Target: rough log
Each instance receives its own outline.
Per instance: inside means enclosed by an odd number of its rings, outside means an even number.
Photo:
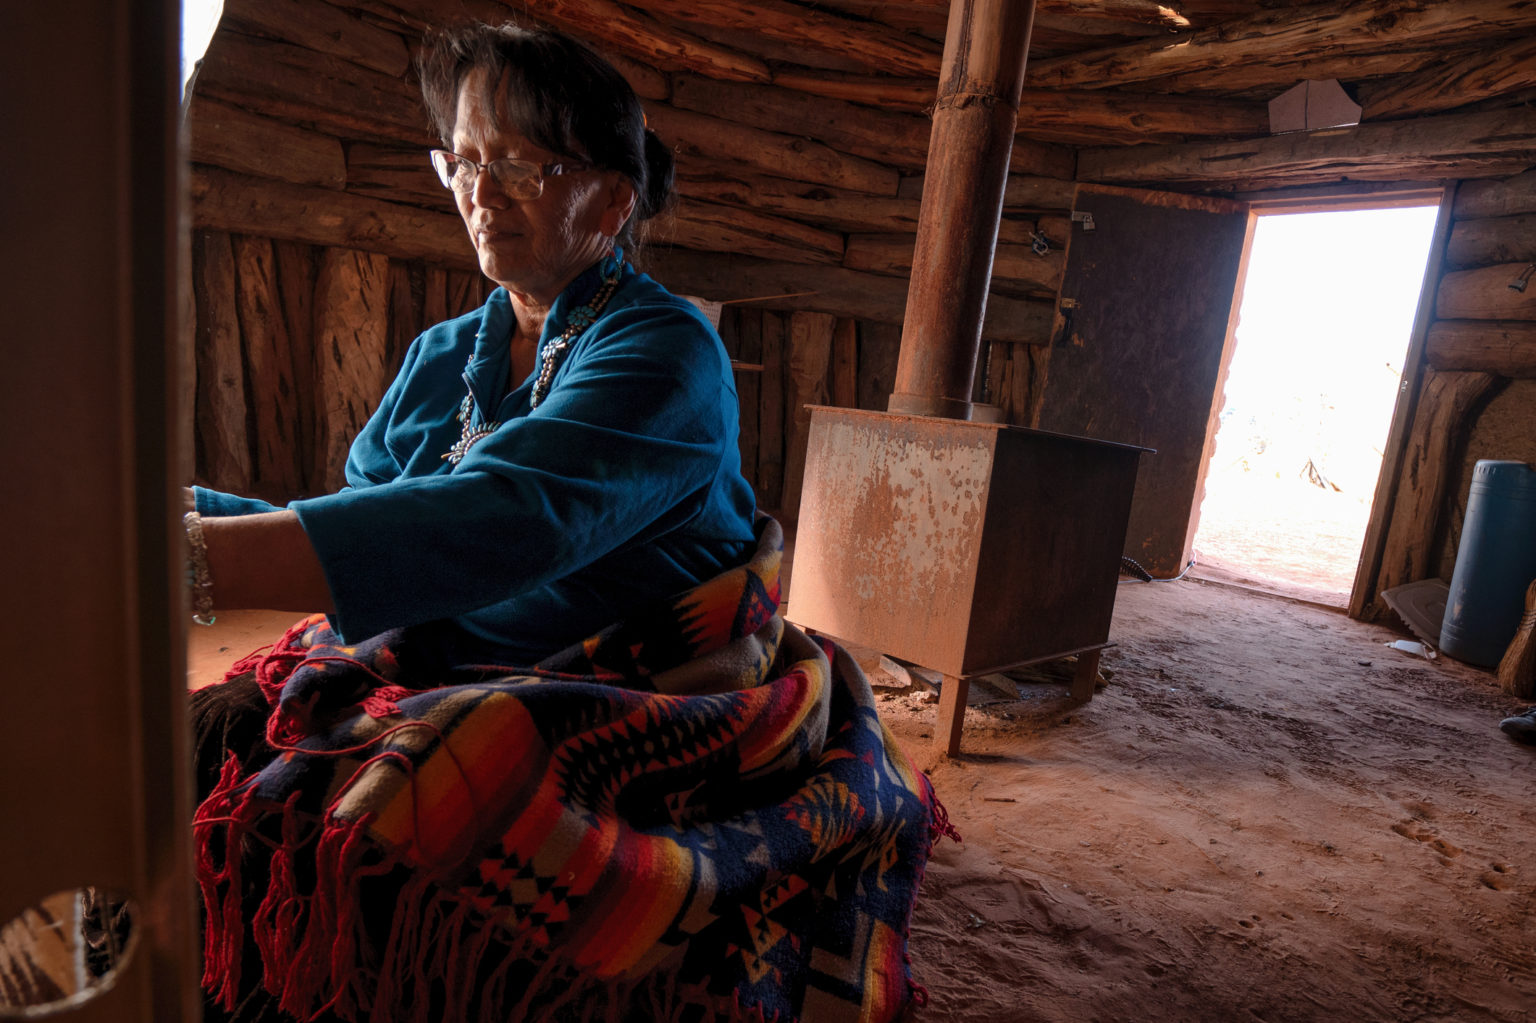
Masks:
[[[762,370],[760,377],[757,474],[758,487],[757,496],[760,506],[777,509],[782,501],[784,464],[783,444],[784,440],[783,361],[787,316],[763,309],[761,322]]]
[[[457,317],[475,310],[483,305],[490,289],[489,282],[480,271],[449,271],[446,276],[447,290],[447,314],[449,318]]]
[[[832,404],[841,408],[857,408],[858,378],[858,325],[856,320],[849,318],[838,318],[833,336],[830,396]]]
[[[1456,219],[1469,219],[1485,217],[1498,217],[1536,212],[1536,170],[1529,170],[1503,180],[1462,181],[1457,190],[1453,210]]]
[[[1464,431],[1469,411],[1494,390],[1498,378],[1490,373],[1442,373],[1431,369],[1425,372],[1406,448],[1376,587],[1379,591],[1432,576],[1431,551],[1438,531],[1456,451]]]
[[[774,84],[785,89],[887,110],[896,110],[911,113],[925,113],[932,107],[936,98],[936,80],[932,78],[907,79],[882,76],[794,70],[786,70],[775,73]]]
[[[809,137],[834,149],[896,167],[916,169],[924,167],[932,124],[924,117],[859,107],[853,104],[771,86],[717,82],[692,76],[678,76],[674,82],[671,106],[785,135]]]
[[[1438,65],[1445,54],[1439,50],[1409,51],[1389,49],[1379,53],[1357,53],[1339,54],[1311,51],[1288,55],[1274,54],[1261,61],[1208,68],[1146,82],[1138,88],[1173,94],[1201,95],[1266,102],[1302,80],[1338,79],[1350,84],[1410,74]]]
[[[1530,261],[1494,265],[1447,273],[1441,278],[1436,297],[1436,316],[1441,319],[1505,320],[1536,321],[1536,274]],[[1511,286],[1523,280],[1525,285],[1523,290]]]
[[[762,372],[740,372],[735,375],[740,411],[739,453],[741,458],[743,475],[750,481],[757,484],[759,443],[758,422]],[[726,307],[734,312],[738,357],[742,362],[761,366],[763,357],[762,331],[763,311],[749,306]]]
[[[746,54],[696,37],[608,0],[539,0],[536,17],[597,45],[598,50],[612,50],[636,59],[657,69],[691,71],[724,80],[769,82],[772,76],[766,64]],[[430,0],[432,7],[458,8],[460,0]],[[503,20],[509,13],[503,8]]]
[[[1230,187],[1261,178],[1271,184],[1361,178],[1379,180],[1431,179],[1458,176],[1489,176],[1528,165],[1536,142],[1536,110],[1512,110],[1436,117],[1276,136],[1260,140],[1176,146],[1096,148],[1079,151],[1078,180],[1110,183],[1187,184]]]
[[[382,74],[340,58],[288,43],[259,39],[223,29],[215,35],[198,75],[196,91],[206,93],[279,120],[309,124],[348,138],[394,140],[425,146],[434,145],[418,90],[400,77]]]
[[[1446,260],[1448,265],[1456,267],[1472,267],[1508,262],[1536,262],[1536,214],[1524,214],[1515,216],[1461,220],[1455,223],[1447,249]]]
[[[353,143],[345,147],[345,161],[346,187],[349,192],[421,207],[457,217],[457,209],[451,192],[443,187],[431,167],[425,149],[417,147],[382,146],[368,143]]]
[[[630,0],[630,4],[671,20],[785,42],[808,50],[833,54],[869,68],[901,75],[938,76],[941,49],[925,40],[869,22],[862,22],[780,0]]]
[[[392,378],[402,361],[407,348],[427,326],[422,313],[424,276],[421,265],[394,260],[389,266],[389,320],[388,341],[384,358],[385,364]]]
[[[726,252],[799,263],[839,264],[843,259],[844,243],[841,233],[824,231],[795,221],[698,201],[688,201],[679,204],[673,213],[645,222],[642,237],[644,245],[661,247],[671,245],[702,251]]]
[[[312,460],[308,457],[314,447],[314,376],[312,372],[315,322],[314,307],[317,251],[312,245],[282,240],[273,242],[281,298],[280,309],[294,366],[298,368],[293,375],[298,419],[294,429],[299,451],[305,459],[300,467],[305,476],[303,482],[307,490],[313,484],[307,475]]]
[[[345,484],[345,460],[352,440],[374,410],[389,382],[385,356],[388,340],[389,296],[389,259],[379,254],[331,248],[321,252],[317,266],[315,344],[314,348],[316,465],[311,479],[323,492],[334,492]]]
[[[272,242],[265,238],[238,237],[234,246],[238,291],[239,322],[249,383],[255,455],[253,489],[272,500],[288,500],[303,492],[304,476],[297,426],[301,419],[295,373],[298,368],[281,310],[282,300]]]
[[[1526,37],[1504,45],[1490,46],[1452,55],[1440,66],[1393,79],[1367,83],[1359,89],[1358,98],[1363,110],[1361,119],[1369,121],[1438,112],[1536,85],[1536,34],[1527,33]]]
[[[1000,243],[994,249],[992,276],[996,279],[1026,285],[1044,295],[1054,295],[1059,288],[1065,260],[1062,248],[1053,248],[1044,256],[1036,255],[1028,245]],[[843,265],[850,269],[904,277],[911,271],[916,235],[870,234],[849,235]]]
[[[428,266],[424,273],[423,317],[426,324],[434,324],[449,320],[448,303],[448,271]]]
[[[247,421],[248,407],[241,342],[235,265],[231,237],[223,232],[203,231],[197,235],[194,269],[197,316],[196,349],[197,388],[196,435],[198,442],[197,473],[202,480],[216,488],[235,491],[248,490],[253,477]]]
[[[352,10],[369,23],[400,33],[413,42],[440,26],[471,20],[479,20],[494,24],[510,20],[532,27],[544,24],[524,7],[514,8],[496,0],[410,0],[409,9],[379,0],[326,0],[331,4]],[[643,61],[638,61],[608,48],[604,55],[628,81],[638,96],[648,99],[666,99],[668,92],[667,76]]]
[[[1044,0],[1036,5],[1036,19],[1066,17],[1078,19],[1155,25],[1167,29],[1189,28],[1190,20],[1160,0]],[[927,11],[929,20],[941,31],[949,8],[949,0],[911,0],[898,4],[880,0],[821,0],[822,6],[829,6],[871,17],[884,13],[898,12],[911,19],[915,12]]]
[[[653,275],[672,290],[720,301],[758,299],[762,308],[811,310],[899,325],[905,316],[907,286],[905,280],[833,267],[783,263],[717,253],[701,253],[677,249],[650,253],[649,261]],[[1054,309],[1051,303],[993,294],[988,298],[983,337],[1026,344],[1046,344],[1049,339]]]
[[[792,218],[830,228],[873,233],[915,231],[919,206],[916,199],[877,197],[811,183],[791,181],[787,179],[717,171],[695,164],[679,175],[677,187],[684,202],[705,201]]]
[[[224,0],[220,25],[231,25],[254,34],[265,35],[340,58],[391,76],[403,76],[410,64],[410,55],[404,39],[398,34],[367,23],[330,4],[301,0]]]
[[[213,165],[246,174],[338,190],[346,186],[347,168],[341,145],[336,139],[255,114],[205,96],[198,96],[192,103],[189,113],[190,156],[193,161]]]
[[[785,378],[785,401],[786,443],[783,496],[779,506],[787,520],[797,520],[807,454],[810,414],[807,405],[825,405],[828,401],[828,371],[836,318],[827,314],[799,311],[791,314]]]
[[[472,270],[478,266],[460,218],[390,202],[285,183],[247,177],[200,166],[192,169],[190,193],[193,225],[217,230],[236,231],[330,247],[358,248],[404,259],[421,259],[433,264]]]
[[[1088,53],[1030,63],[1031,85],[1044,88],[1121,86],[1134,81],[1147,81],[1188,72],[1266,63],[1270,60],[1314,53],[1335,56],[1378,53],[1388,50],[1433,50],[1485,40],[1527,36],[1536,22],[1536,7],[1527,0],[1466,0],[1453,4],[1424,3],[1420,0],[1364,0],[1344,6],[1331,3],[1268,11],[1185,35],[1122,45]]]
[[[1027,211],[1070,210],[1074,208],[1077,186],[1071,175],[1061,178],[1011,174],[1006,181],[1003,202],[1004,213]],[[925,177],[921,174],[902,178],[899,198],[921,200],[924,188]]]
[[[1113,90],[1081,90],[1066,92],[1027,88],[1022,93],[1016,132],[1023,137],[1077,145],[1100,145],[1113,142],[1132,144],[1171,142],[1210,137],[1245,137],[1269,133],[1267,103],[1201,97],[1127,93]]]
[[[860,323],[859,357],[858,408],[886,412],[894,385],[901,340],[901,329],[897,324],[877,323]]]
[[[899,181],[899,172],[885,165],[845,154],[810,140],[764,131],[731,121],[655,104],[648,111],[651,129],[676,150],[680,166],[697,159],[706,163],[733,162],[766,174],[839,187],[874,195],[895,196]]]
[[[1426,357],[1430,365],[1437,370],[1488,372],[1511,378],[1536,378],[1536,322],[1441,320],[1430,325],[1427,337]]]

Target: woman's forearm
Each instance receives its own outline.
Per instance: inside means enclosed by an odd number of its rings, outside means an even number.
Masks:
[[[331,595],[320,563],[296,513],[285,510],[259,514],[202,518],[202,523],[215,610],[266,609],[299,612],[334,612]]]

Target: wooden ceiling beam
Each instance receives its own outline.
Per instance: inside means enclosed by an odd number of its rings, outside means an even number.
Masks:
[[[1330,53],[1302,52],[1292,58],[1275,57],[1266,61],[1221,66],[1139,83],[1138,88],[1169,94],[1188,94],[1266,101],[1304,80],[1337,79],[1346,84],[1356,84],[1371,80],[1410,74],[1436,65],[1444,60],[1444,50],[1426,49],[1343,55]]]
[[[873,22],[862,21],[779,0],[627,0],[628,4],[672,21],[755,35],[852,60],[868,68],[903,75],[938,77],[941,48],[920,38]]]
[[[1170,39],[1137,42],[1076,55],[1045,60],[1031,65],[1029,85],[1049,88],[1122,86],[1191,72],[1292,60],[1301,54],[1340,55],[1375,53],[1408,48],[1447,47],[1528,32],[1536,23],[1536,5],[1526,0],[1460,0],[1456,3],[1426,3],[1421,0],[1363,0],[1345,7],[1332,3],[1269,11]]]
[[[1536,33],[1506,45],[1451,54],[1441,65],[1406,76],[1369,83],[1359,89],[1358,98],[1363,108],[1362,119],[1369,121],[1439,112],[1497,96],[1536,86]]]
[[[1290,133],[1249,141],[1182,145],[1083,149],[1078,154],[1079,181],[1163,186],[1250,187],[1255,181],[1278,185],[1345,179],[1433,179],[1492,176],[1529,166],[1536,143],[1536,110],[1514,109],[1472,114],[1452,114],[1406,121],[1365,124],[1352,128]]]
[[[1056,91],[1026,88],[1022,94],[1017,127],[1019,136],[1080,145],[1115,143],[1133,144],[1181,141],[1202,138],[1236,138],[1268,134],[1268,109],[1265,103],[1215,98],[1126,93],[1113,90]]]

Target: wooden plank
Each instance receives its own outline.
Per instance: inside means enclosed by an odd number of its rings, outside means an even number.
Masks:
[[[1510,320],[1536,321],[1536,282],[1528,271],[1531,264],[1527,263],[1506,263],[1447,273],[1440,279],[1436,299],[1436,316],[1442,319]],[[1527,283],[1523,291],[1511,286],[1523,280]]]
[[[835,406],[845,408],[856,408],[858,403],[858,325],[856,320],[844,317],[837,320],[833,336],[832,349],[830,400]]]
[[[306,130],[226,104],[201,94],[192,101],[187,117],[190,159],[244,174],[339,190],[347,184],[347,168],[341,145],[335,138]]]
[[[699,253],[681,249],[652,252],[649,257],[653,275],[674,291],[721,301],[756,300],[763,308],[816,311],[898,325],[903,322],[908,290],[903,279],[826,266],[785,263],[719,253]],[[994,294],[988,298],[983,337],[1026,344],[1046,344],[1050,338],[1054,314],[1053,304],[1040,300]]]
[[[424,287],[423,312],[424,322],[429,326],[449,320],[448,291],[448,271],[439,268],[429,267],[424,271]]]
[[[1376,592],[1435,575],[1430,556],[1441,523],[1450,477],[1459,467],[1453,464],[1458,443],[1464,438],[1469,414],[1494,392],[1499,379],[1491,373],[1448,373],[1432,370],[1425,371],[1404,455],[1401,480],[1394,500],[1376,588]]]
[[[282,504],[301,495],[304,484],[302,451],[296,431],[300,417],[295,376],[299,366],[295,361],[281,308],[282,300],[275,255],[270,239],[239,237],[234,240],[239,321],[248,380],[254,453],[253,489],[267,499]]]
[[[641,233],[642,243],[648,246],[669,244],[706,252],[727,252],[791,262],[837,264],[844,258],[844,240],[840,233],[822,230],[795,221],[701,201],[680,202],[671,212],[644,222]]]
[[[941,48],[923,39],[873,23],[857,21],[843,16],[777,0],[630,0],[630,4],[673,21],[785,42],[803,50],[830,53],[872,69],[896,74],[937,77],[939,70]]]
[[[858,408],[882,412],[886,411],[894,385],[901,341],[901,329],[898,324],[860,323],[859,351]]]
[[[311,0],[224,0],[220,25],[231,25],[253,34],[269,36],[322,53],[338,57],[390,76],[403,77],[410,66],[410,55],[405,41],[400,34],[375,26],[328,3],[316,3]]]
[[[244,360],[242,355],[236,273],[232,238],[224,232],[202,231],[196,234],[194,269],[194,290],[197,297],[197,406],[196,411],[197,475],[210,486],[223,490],[248,491],[253,479]]]
[[[458,213],[452,192],[442,186],[430,164],[426,151],[419,147],[388,146],[359,142],[345,146],[345,186],[349,192],[404,204],[414,205],[456,217]]]
[[[1379,577],[1398,492],[1404,478],[1406,453],[1425,364],[1426,336],[1434,316],[1433,284],[1440,276],[1444,251],[1452,223],[1451,191],[1445,188],[1440,196],[1435,227],[1431,238],[1423,285],[1419,296],[1399,384],[1399,391],[1383,452],[1383,456],[1350,597],[1349,617],[1370,621],[1384,612],[1384,606],[1376,599],[1380,590]]]
[[[756,487],[758,482],[759,430],[761,374],[756,372],[737,372],[735,378],[740,410],[740,420],[738,444],[744,477]],[[742,362],[761,365],[763,354],[762,332],[763,318],[762,310],[746,306],[726,307],[734,313],[738,356]]]
[[[1430,366],[1441,371],[1472,371],[1489,372],[1512,378],[1536,378],[1536,322],[1476,320],[1438,320],[1429,327],[1426,356]]]
[[[873,196],[811,182],[803,182],[740,172],[741,168],[727,168],[697,163],[681,169],[676,185],[684,202],[701,201],[787,217],[824,228],[868,232],[915,232],[919,205],[916,199]]]
[[[1000,243],[994,247],[992,278],[1025,286],[1030,291],[1048,296],[1055,294],[1059,288],[1065,261],[1065,252],[1060,248],[1052,248],[1044,256],[1035,254],[1028,245]],[[903,234],[855,234],[849,236],[843,265],[850,269],[890,275],[905,276],[911,269],[916,236]]]
[[[1190,145],[1083,149],[1079,154],[1079,180],[1112,183],[1151,183],[1162,187],[1177,184],[1241,188],[1261,179],[1272,185],[1359,178],[1381,180],[1424,179],[1459,176],[1494,176],[1528,166],[1536,143],[1536,111],[1512,110],[1422,118],[1412,121],[1360,125],[1353,128],[1291,133],[1258,140]]]
[[[1502,180],[1487,180],[1465,181],[1458,186],[1455,200],[1454,215],[1459,220],[1487,217],[1499,217],[1536,212],[1536,168]]]
[[[1124,86],[1128,82],[1145,82],[1189,72],[1257,65],[1310,53],[1341,55],[1378,53],[1384,50],[1434,49],[1482,41],[1526,37],[1536,25],[1536,8],[1523,0],[1464,0],[1455,4],[1427,4],[1414,0],[1359,0],[1346,6],[1329,3],[1266,11],[1192,33],[1111,47],[1088,53],[1030,63],[1031,85],[1044,88]]]
[[[310,245],[287,241],[273,241],[273,248],[280,298],[279,311],[288,340],[291,359],[296,368],[293,374],[295,394],[293,434],[297,445],[302,488],[311,494],[313,485],[309,472],[314,463],[315,383],[313,364],[315,318],[314,314],[316,250]]]
[[[921,169],[926,163],[931,124],[926,117],[862,107],[850,103],[766,85],[717,82],[692,76],[678,76],[673,84],[672,107],[713,117],[740,122],[767,131],[813,139],[839,151],[905,169]]]
[[[1493,264],[1536,261],[1536,213],[1513,216],[1459,220],[1454,224],[1446,255],[1447,264],[1454,267],[1484,266]],[[1536,291],[1536,283],[1529,286]]]
[[[833,337],[837,321],[832,315],[812,312],[794,312],[790,317],[785,379],[785,423],[786,427],[783,495],[780,505],[785,521],[798,520],[809,436],[810,416],[808,405],[825,405],[828,400],[828,376]]]
[[[885,165],[845,154],[810,140],[762,130],[729,120],[676,109],[662,104],[654,104],[647,109],[651,129],[676,150],[679,166],[696,159],[707,163],[732,162],[765,174],[834,186],[874,195],[895,196],[899,180],[898,171]]]
[[[401,259],[421,259],[437,265],[472,270],[478,266],[461,218],[413,207],[350,194],[233,174],[219,169],[197,166],[191,170],[190,207],[195,227],[242,232],[323,246],[365,249]]]
[[[1523,37],[1501,45],[1489,45],[1450,55],[1441,65],[1403,76],[1362,84],[1357,97],[1362,107],[1362,120],[1370,121],[1440,112],[1478,101],[1536,86],[1536,34],[1528,32]]]
[[[351,138],[386,138],[428,147],[437,143],[427,128],[418,89],[402,77],[370,70],[343,58],[284,42],[256,38],[226,29],[216,32],[200,69],[196,86],[198,93],[208,93],[259,114],[287,122],[314,125],[333,134]]]
[[[389,299],[389,260],[385,255],[330,247],[320,253],[317,266],[314,364],[316,403],[314,486],[324,492],[334,492],[346,483],[344,467],[351,442],[376,407],[390,380],[385,355],[388,345]]]
[[[757,477],[758,483],[757,499],[759,507],[775,510],[779,508],[783,494],[784,472],[784,354],[787,315],[763,310],[761,328],[762,360],[763,370],[760,376]]]
[[[388,374],[393,379],[409,346],[430,324],[425,322],[423,314],[424,288],[424,274],[419,264],[410,264],[400,261],[391,261],[389,271],[389,316],[388,343],[384,359]]]
[[[469,272],[449,271],[446,280],[448,293],[447,304],[447,318],[455,318],[474,311],[483,305],[490,289],[489,281],[478,271]]]
[[[1141,461],[1124,550],[1159,576],[1172,577],[1185,567],[1204,463],[1209,424],[1228,340],[1229,317],[1248,230],[1246,211],[1212,212],[1084,189],[1077,205],[1095,214],[1096,230],[1074,236],[1061,292],[1076,301],[1070,328],[1053,342],[1038,422],[1041,429],[1155,448],[1158,453]],[[1019,381],[1016,402],[1022,399],[1024,383]]]

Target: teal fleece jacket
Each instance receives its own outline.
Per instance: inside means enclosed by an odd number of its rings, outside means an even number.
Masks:
[[[351,643],[390,628],[433,622],[462,632],[470,650],[489,659],[530,664],[657,600],[672,596],[747,558],[753,545],[754,493],[739,471],[737,400],[729,361],[718,335],[695,307],[626,265],[617,290],[597,320],[575,338],[537,409],[530,400],[537,371],[508,391],[513,311],[508,293],[498,288],[481,309],[429,329],[413,343],[381,404],[351,447],[342,492],[291,502],[319,557],[336,607],[331,624]],[[535,367],[572,312],[597,291],[601,266],[593,266],[559,296],[545,323]],[[442,457],[461,435],[457,414],[468,386],[475,398],[474,424],[500,423],[454,466]],[[234,515],[276,510],[267,503],[196,487],[197,508],[203,515]]]

